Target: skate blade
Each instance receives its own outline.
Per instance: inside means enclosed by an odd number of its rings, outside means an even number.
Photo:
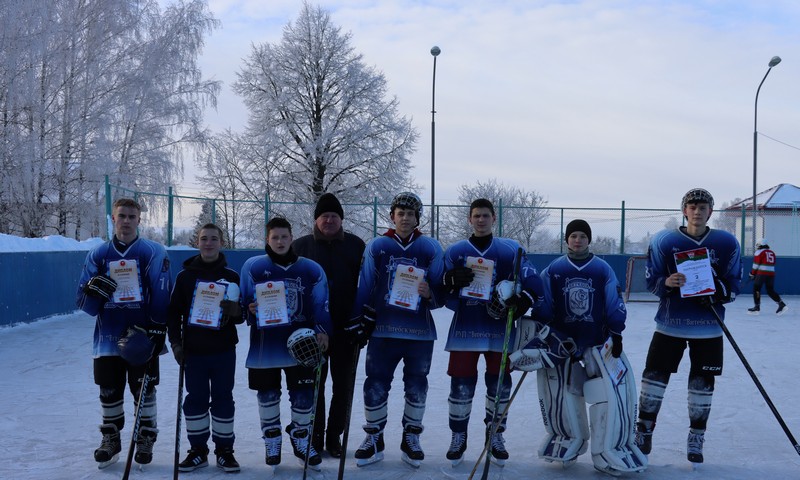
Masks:
[[[789,307],[784,307],[780,312],[776,312],[776,313],[777,316],[781,316],[785,314],[787,312],[788,308]]]
[[[451,465],[454,469],[456,467],[463,462],[463,456],[457,459],[451,460]]]
[[[104,469],[118,461],[119,456],[120,455],[116,454],[109,459],[109,460],[102,462],[98,462],[98,469]]]
[[[499,459],[493,456],[492,456],[490,460],[492,464],[493,464],[499,467],[504,467],[506,460],[502,459]]]
[[[748,315],[758,316],[761,313],[757,311],[756,312],[747,311]]]
[[[357,459],[356,463],[358,467],[362,467],[376,463],[383,460],[384,456],[383,452],[378,452],[371,457],[364,459]]]
[[[691,467],[693,471],[697,471],[701,469],[702,463],[692,462],[690,462]]]
[[[307,468],[316,471],[321,471],[321,463],[316,465],[313,465],[309,463]],[[297,458],[298,463],[301,467],[305,467],[305,459],[303,459]]]
[[[402,453],[401,459],[409,465],[415,468],[419,468],[421,465],[421,460],[417,460],[411,459],[406,453]]]
[[[621,471],[608,467],[600,467],[596,465],[593,467],[598,471],[609,475],[614,477],[618,477],[621,476]]]

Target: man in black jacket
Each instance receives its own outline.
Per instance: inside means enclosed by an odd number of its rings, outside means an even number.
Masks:
[[[317,451],[323,451],[323,439],[332,457],[340,457],[342,450],[340,437],[343,431],[350,395],[353,389],[352,378],[354,354],[353,346],[348,343],[343,330],[355,297],[361,259],[366,245],[358,236],[344,231],[342,225],[344,214],[342,206],[336,196],[326,192],[318,200],[314,213],[315,220],[313,233],[299,238],[293,242],[292,249],[297,255],[309,258],[321,265],[327,277],[329,289],[329,308],[333,325],[333,334],[328,352],[332,383],[332,395],[326,435],[325,422],[325,383],[327,376],[327,367],[323,367],[316,410],[312,443]]]

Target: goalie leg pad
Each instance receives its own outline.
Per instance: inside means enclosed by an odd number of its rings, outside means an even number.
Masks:
[[[641,472],[647,468],[647,457],[635,446],[636,397],[635,380],[629,363],[623,351],[619,360],[626,371],[619,383],[615,383],[604,366],[603,359],[598,348],[591,348],[584,358],[585,363],[596,365],[600,376],[587,380],[584,386],[584,394],[586,401],[590,404],[589,411],[591,430],[591,450],[593,462],[597,469],[603,471],[613,470],[619,472]]]
[[[572,368],[572,362],[568,361],[557,368],[540,369],[537,373],[537,379],[541,413],[547,434],[538,451],[539,456],[548,461],[568,464],[574,462],[576,458],[587,450],[587,441],[589,437],[589,431],[584,401],[583,397],[572,392],[567,383],[568,373]]]

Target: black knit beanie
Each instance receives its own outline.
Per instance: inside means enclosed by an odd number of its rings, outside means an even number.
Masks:
[[[572,233],[577,231],[582,232],[588,237],[588,242],[590,245],[592,238],[592,234],[591,229],[588,223],[584,220],[580,219],[577,219],[572,221],[567,225],[565,235],[565,242]]]
[[[344,215],[342,205],[333,193],[324,193],[319,199],[316,205],[314,213],[314,217],[315,221],[322,213],[331,212],[338,214],[344,220]]]

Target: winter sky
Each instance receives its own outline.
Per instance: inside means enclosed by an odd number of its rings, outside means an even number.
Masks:
[[[752,195],[754,108],[755,93],[774,54],[783,59],[763,84],[758,103],[758,191],[780,183],[800,183],[800,50],[800,4],[794,1],[708,0],[578,0],[572,1],[486,0],[320,0],[311,3],[330,11],[334,23],[352,34],[352,45],[368,65],[383,72],[403,114],[411,118],[420,135],[413,165],[423,200],[430,202],[432,45],[441,47],[436,70],[436,203],[456,203],[458,186],[493,177],[504,183],[538,191],[553,206],[618,207],[624,199],[627,208],[674,208],[689,187],[705,186],[720,204]],[[253,43],[279,43],[284,25],[298,17],[300,0],[209,0],[210,8],[223,25],[209,38],[201,61],[204,75],[224,82],[217,112],[209,111],[205,121],[215,130],[243,130],[248,113],[230,87]],[[183,191],[201,191],[188,172]]]

